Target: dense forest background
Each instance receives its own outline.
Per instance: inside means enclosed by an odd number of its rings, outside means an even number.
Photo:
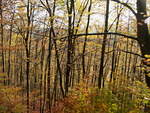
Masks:
[[[150,10],[150,0],[0,0],[0,83],[0,113],[150,113],[150,36],[149,32],[150,22],[149,18]]]

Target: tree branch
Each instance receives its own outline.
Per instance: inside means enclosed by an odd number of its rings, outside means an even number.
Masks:
[[[100,35],[106,35],[104,34],[110,35],[114,35],[123,36],[121,37],[132,39],[138,41],[137,37],[132,36],[119,33],[115,32],[105,32],[101,33],[85,33],[73,35],[74,39],[75,38],[83,36],[87,36],[85,35],[89,36]],[[59,39],[60,40],[67,40],[65,39],[69,36],[66,36]],[[56,40],[57,40],[57,39],[56,38]]]
[[[135,10],[130,6],[126,3],[122,2],[119,0],[111,0],[117,3],[121,4],[126,7],[137,17],[137,14]]]
[[[145,58],[143,56],[137,53],[131,52],[132,51],[127,51],[119,49],[115,49],[117,50],[114,50],[106,52],[106,54],[108,54],[115,51],[118,51],[130,54],[137,56],[141,58]]]

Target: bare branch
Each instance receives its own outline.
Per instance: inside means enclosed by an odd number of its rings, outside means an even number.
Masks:
[[[138,41],[137,37],[132,36],[119,33],[115,32],[103,32],[101,33],[85,33],[73,35],[73,37],[78,38],[76,37],[87,36],[85,35],[90,36],[94,35],[92,36],[97,35],[106,35],[104,34],[110,35],[114,35],[123,36],[121,37],[132,39]],[[65,36],[65,37],[60,38],[60,40],[64,40],[69,36]]]
[[[110,51],[109,51],[104,54],[108,54],[111,53],[115,51],[122,52],[130,54],[137,56],[141,58],[145,58],[143,56],[137,53],[135,53],[131,51],[127,51],[119,49],[114,50]]]
[[[119,0],[111,0],[120,4],[121,4],[126,7],[137,17],[137,14],[135,10],[130,6],[126,3],[122,2]]]

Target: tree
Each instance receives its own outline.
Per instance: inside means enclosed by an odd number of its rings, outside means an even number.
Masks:
[[[2,82],[7,90],[11,90],[11,86],[15,87],[19,86],[21,90],[17,93],[23,97],[19,102],[27,108],[27,112],[39,112],[41,113],[48,112],[57,113],[54,111],[59,109],[59,107],[63,107],[62,102],[68,102],[68,107],[72,107],[72,104],[79,105],[79,112],[83,112],[80,108],[83,105],[86,110],[86,108],[83,103],[96,104],[87,100],[93,98],[95,102],[97,102],[96,95],[98,94],[90,94],[96,87],[96,90],[100,91],[100,100],[103,101],[101,108],[108,106],[111,110],[114,106],[107,105],[113,99],[110,94],[119,100],[119,104],[113,104],[117,105],[116,112],[129,112],[131,107],[130,105],[126,108],[127,104],[134,101],[133,97],[141,98],[136,94],[132,94],[128,86],[135,86],[135,81],[142,81],[146,79],[147,86],[150,87],[149,72],[148,68],[145,68],[145,73],[143,74],[142,66],[149,67],[150,55],[150,40],[148,28],[148,24],[145,22],[147,18],[146,0],[136,0],[136,9],[132,8],[129,0],[125,1],[121,0],[53,0],[11,0],[14,2],[11,9],[9,10],[5,8],[9,6],[6,5],[10,0],[0,0],[0,36],[1,40],[0,55],[0,62],[2,65],[0,76],[0,84]],[[139,102],[135,105],[135,109],[141,106],[144,108]],[[105,102],[105,93],[108,93],[108,97]],[[132,12],[135,17],[131,16],[131,13],[127,14],[128,11]],[[108,88],[110,93],[102,91]],[[69,101],[63,101],[63,99],[71,98]],[[76,103],[79,99],[82,105]],[[142,104],[146,100],[142,97]],[[124,21],[124,16],[129,19],[125,20]],[[144,59],[142,64],[141,66],[141,59]],[[93,108],[95,106],[91,106],[87,109]],[[70,96],[74,92],[74,97]],[[137,34],[136,34],[132,31],[137,31]],[[128,35],[130,33],[135,36]],[[145,86],[143,89],[147,89]],[[81,101],[85,99],[85,102]],[[146,109],[150,109],[147,106]],[[3,103],[0,102],[4,107]],[[91,96],[92,98],[87,98]],[[138,93],[142,90],[139,90]]]
[[[106,44],[107,38],[107,34],[104,34],[104,36],[103,40],[101,53],[100,64],[99,74],[98,83],[98,87],[101,88],[102,87],[102,83],[104,88],[104,77],[103,79],[104,73],[104,62],[105,54]],[[108,24],[109,14],[109,10],[110,0],[107,0],[106,7],[105,21],[105,25],[104,32],[107,33],[108,31]]]
[[[3,17],[3,8],[4,8],[3,4],[3,0],[0,0],[0,14],[1,22],[0,20],[1,26],[0,30],[1,28],[1,40],[2,54],[1,52],[2,56],[2,71],[4,74],[5,70],[5,62],[4,51],[3,47],[4,49],[4,29],[3,20],[4,22]]]
[[[111,0],[113,1],[121,4],[125,6],[129,9],[130,9],[133,14],[135,15],[137,22],[137,38],[139,39],[137,39],[140,46],[141,52],[143,57],[145,57],[145,55],[150,55],[150,43],[149,45],[150,41],[150,36],[147,23],[145,21],[148,17],[147,18],[147,13],[146,9],[147,11],[146,5],[147,7],[147,0],[137,0],[136,7],[137,7],[137,11],[135,11],[126,3],[122,3],[121,1],[117,0]],[[150,77],[146,74],[149,74],[145,71],[146,82],[148,87],[150,87]],[[148,66],[147,63],[144,63],[144,64]]]

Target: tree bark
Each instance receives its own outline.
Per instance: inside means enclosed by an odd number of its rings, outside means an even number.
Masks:
[[[100,65],[99,73],[98,82],[98,87],[101,88],[103,83],[102,82],[104,74],[104,62],[105,58],[104,60],[105,55],[105,51],[107,38],[107,34],[104,34],[104,36],[102,46],[101,52]],[[108,26],[109,12],[109,6],[110,0],[107,0],[106,6],[106,10],[105,23],[105,28],[104,32],[107,33],[108,31]]]

